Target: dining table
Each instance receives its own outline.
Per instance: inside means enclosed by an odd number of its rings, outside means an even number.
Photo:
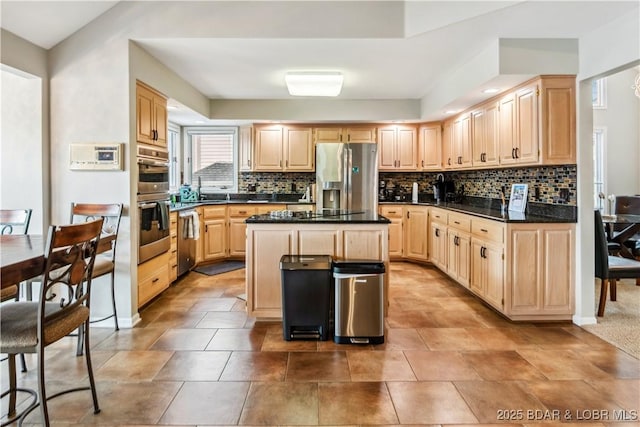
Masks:
[[[44,272],[45,266],[45,250],[46,238],[42,235],[32,235],[16,234],[14,235],[0,235],[0,284],[2,288],[8,287],[26,280],[36,277]],[[101,236],[98,247],[97,254],[110,250],[116,238],[114,235]]]
[[[602,215],[602,219],[607,231],[607,238],[609,242],[618,243],[620,247],[620,255],[624,257],[633,259],[635,258],[630,249],[624,243],[637,234],[640,233],[640,214],[616,214],[614,215]],[[615,225],[620,225],[624,227],[622,230],[617,231],[613,230]]]

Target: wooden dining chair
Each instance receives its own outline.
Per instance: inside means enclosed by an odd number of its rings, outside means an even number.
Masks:
[[[83,222],[101,218],[104,220],[101,240],[111,239],[109,249],[103,252],[99,253],[96,259],[93,271],[93,279],[104,276],[110,275],[110,288],[112,307],[112,314],[106,316],[99,319],[92,320],[91,323],[100,322],[110,318],[114,318],[115,330],[119,330],[115,296],[115,275],[116,245],[123,208],[123,204],[99,204],[77,203],[72,202],[70,222],[75,223]]]
[[[635,279],[640,278],[640,262],[632,259],[609,255],[607,245],[607,241],[601,215],[599,210],[594,211],[595,219],[595,276],[601,279],[601,291],[597,316],[602,317],[604,313],[607,297],[607,291],[610,287],[611,299],[614,302],[617,298],[616,293],[617,279],[625,279],[623,278]]]
[[[0,352],[9,355],[9,389],[2,393],[2,398],[9,394],[8,413],[9,419],[6,424],[17,421],[20,426],[27,415],[39,406],[42,425],[49,427],[48,399],[74,391],[91,389],[94,413],[98,413],[99,409],[90,353],[89,333],[84,334],[85,357],[90,387],[73,388],[48,396],[45,385],[53,378],[45,378],[45,372],[50,376],[58,371],[45,369],[45,348],[65,337],[73,331],[83,326],[88,329],[90,314],[91,278],[103,222],[101,218],[94,221],[74,225],[54,226],[49,227],[45,250],[45,266],[38,301],[18,301],[3,306],[0,322]],[[37,356],[37,379],[38,385],[37,396],[20,414],[16,413],[17,392],[29,390],[17,388],[16,379],[15,354],[34,352]],[[73,298],[60,297],[55,301],[46,301],[52,288],[61,288],[73,293]]]

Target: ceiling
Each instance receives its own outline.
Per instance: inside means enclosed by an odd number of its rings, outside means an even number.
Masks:
[[[239,24],[233,31],[235,36],[207,37],[182,36],[179,29],[164,37],[139,37],[137,43],[207,97],[214,99],[291,99],[284,85],[284,73],[289,70],[341,70],[346,75],[343,91],[339,98],[345,100],[420,100],[428,96],[441,82],[480,52],[490,43],[500,38],[579,38],[606,22],[628,13],[638,13],[638,0],[617,2],[607,1],[472,1],[464,2],[442,1],[422,1],[407,3],[403,20],[403,36],[373,37],[277,37],[277,32],[265,37],[255,37],[255,31],[242,32]],[[14,1],[2,0],[1,5],[1,27],[46,49],[51,48],[112,8],[131,6],[124,1]],[[185,125],[204,119],[171,99],[169,104],[178,107],[169,111],[170,121]],[[476,90],[431,113],[433,117],[444,114],[445,109],[466,107],[489,97]],[[486,83],[505,90],[528,76],[503,76]],[[288,2],[292,6],[304,7],[305,1]],[[327,33],[334,31],[329,23]],[[183,7],[191,7],[186,1]]]

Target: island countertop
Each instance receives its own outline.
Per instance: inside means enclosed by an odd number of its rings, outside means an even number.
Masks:
[[[253,215],[244,221],[249,224],[254,223],[284,223],[315,224],[326,223],[341,224],[345,223],[358,224],[389,224],[390,220],[383,216],[371,211],[352,211],[332,212],[322,213],[301,211],[303,212],[293,212],[289,215],[283,214],[269,214]]]

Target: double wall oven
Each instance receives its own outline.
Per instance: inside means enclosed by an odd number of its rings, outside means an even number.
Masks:
[[[169,172],[168,151],[155,148],[138,146],[137,160],[138,172],[138,186],[137,197],[139,222],[138,227],[139,231],[138,242],[138,265],[169,250],[170,246],[170,224],[169,211],[170,207],[169,186]]]

